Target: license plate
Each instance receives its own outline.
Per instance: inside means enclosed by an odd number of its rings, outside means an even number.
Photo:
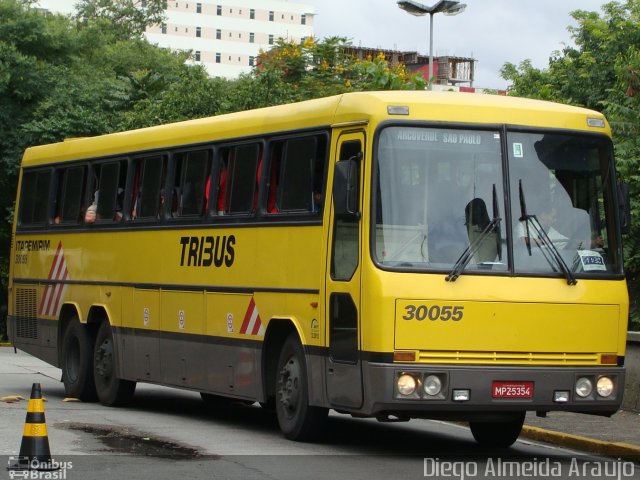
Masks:
[[[505,398],[516,399],[531,398],[533,397],[534,383],[532,382],[495,381],[492,384],[492,394],[493,398]]]

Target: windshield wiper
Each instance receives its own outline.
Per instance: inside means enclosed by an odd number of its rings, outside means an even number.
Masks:
[[[502,260],[501,237],[500,225],[501,219],[499,212],[496,187],[493,183],[493,218],[485,227],[479,235],[475,237],[473,241],[466,247],[454,265],[453,269],[445,278],[446,281],[451,282],[456,281],[473,257],[488,235],[495,232],[497,237],[496,242],[496,248],[499,260]]]
[[[554,261],[565,275],[568,285],[576,285],[577,281],[572,271],[565,262],[557,248],[553,243],[535,215],[530,215],[527,213],[525,197],[522,185],[522,181],[520,178],[519,183],[519,191],[521,214],[519,221],[525,222],[526,233],[526,237],[525,241],[529,255],[532,256],[531,247],[530,225],[534,231],[535,236],[534,240],[542,252],[544,257],[552,268],[556,271]],[[543,247],[547,247],[546,251]]]

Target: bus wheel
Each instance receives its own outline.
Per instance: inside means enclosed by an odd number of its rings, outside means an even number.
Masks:
[[[525,412],[523,412],[503,422],[470,422],[469,425],[473,436],[480,445],[488,447],[501,448],[506,448],[512,445],[520,435],[524,421],[525,416]]]
[[[96,400],[96,392],[93,375],[93,363],[92,359],[93,349],[93,336],[87,326],[81,324],[75,316],[69,323],[64,333],[62,341],[62,376],[67,397],[76,398],[87,402]]]
[[[316,439],[324,432],[328,410],[325,408],[310,406],[308,402],[309,389],[303,348],[295,334],[291,334],[284,343],[278,362],[276,382],[276,397],[275,402],[276,412],[280,428],[286,438],[299,441],[308,441]]]
[[[131,399],[135,391],[136,382],[118,378],[116,374],[116,360],[113,340],[111,332],[111,327],[108,321],[103,321],[100,326],[96,339],[93,362],[96,392],[101,403],[107,406],[117,406],[127,404]]]

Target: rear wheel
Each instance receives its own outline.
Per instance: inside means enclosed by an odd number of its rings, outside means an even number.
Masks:
[[[93,353],[94,339],[91,331],[87,326],[80,323],[77,317],[74,316],[69,323],[64,333],[62,341],[62,376],[67,397],[77,398],[83,401],[95,401],[96,397],[96,392],[93,374]]]
[[[525,416],[525,412],[520,412],[504,421],[488,422],[469,422],[471,431],[476,441],[482,446],[498,448],[505,448],[511,446],[517,439],[521,432]]]
[[[309,406],[309,391],[304,352],[300,342],[295,334],[291,334],[284,343],[278,362],[276,381],[276,395],[275,402],[276,412],[280,428],[286,438],[299,441],[310,441],[319,438],[324,432],[328,410],[325,408]]]
[[[126,404],[131,400],[134,394],[137,382],[120,379],[116,373],[116,360],[113,340],[111,331],[111,327],[108,321],[103,321],[98,331],[93,358],[93,365],[95,382],[95,386],[98,398],[103,405],[110,406],[117,406]]]

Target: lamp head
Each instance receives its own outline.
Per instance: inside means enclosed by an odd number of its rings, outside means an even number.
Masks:
[[[431,12],[431,8],[419,3],[412,0],[399,0],[397,3],[399,7],[412,15],[417,16],[423,16]]]
[[[457,15],[461,13],[463,13],[467,6],[466,4],[461,4],[456,2],[457,4],[446,10],[443,10],[444,15],[451,16]]]
[[[463,12],[466,8],[466,4],[462,4],[456,0],[439,0],[437,3],[430,7],[413,0],[399,0],[397,3],[400,8],[415,16],[423,16],[430,13],[431,15],[442,12],[446,15],[456,15]]]

